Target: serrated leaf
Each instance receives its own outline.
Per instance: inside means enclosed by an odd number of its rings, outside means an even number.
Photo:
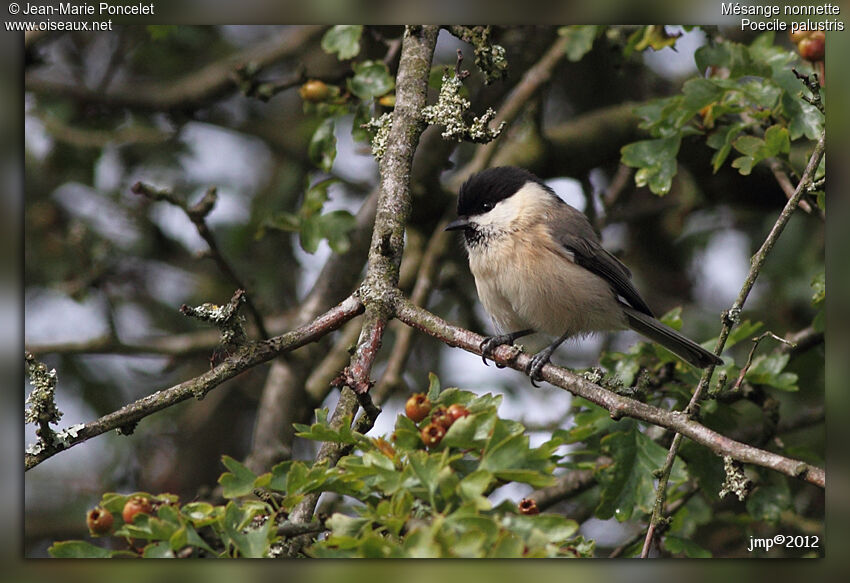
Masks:
[[[673,177],[677,171],[677,164],[676,157],[678,153],[681,140],[679,134],[669,137],[639,141],[628,144],[621,149],[621,160],[623,164],[639,169],[635,176],[635,182],[638,187],[648,186],[653,193],[663,196],[669,192]]]
[[[248,495],[253,491],[255,481],[257,476],[242,464],[230,456],[224,455],[222,461],[226,468],[230,471],[223,474],[219,477],[218,482],[223,487],[222,494],[227,499]]]
[[[347,83],[350,91],[362,100],[367,100],[384,95],[392,90],[395,86],[395,82],[393,78],[390,74],[387,65],[382,62],[376,61],[363,61],[365,62],[353,64],[354,76],[348,79]]]
[[[332,54],[336,54],[340,60],[350,59],[358,55],[360,51],[360,39],[362,35],[363,25],[337,25],[330,28],[323,36],[321,44],[322,49],[327,53]]]
[[[655,497],[655,479],[653,472],[662,467],[665,461],[667,450],[633,427],[629,432],[618,432],[605,436],[601,442],[605,452],[612,457],[612,463],[597,472],[597,478],[602,486],[600,500],[596,510],[597,517],[604,519],[614,517],[621,522],[629,520],[636,510],[642,513],[650,513]],[[671,484],[682,483],[687,477],[678,459],[673,466],[670,478]]]
[[[257,513],[253,511],[244,511],[231,500],[225,508],[223,523],[225,533],[241,556],[247,558],[260,558],[267,555],[269,541],[268,537],[271,521],[267,519],[261,526],[251,526],[252,519]]]

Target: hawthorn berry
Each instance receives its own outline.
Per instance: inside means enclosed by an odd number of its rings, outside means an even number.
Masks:
[[[111,512],[101,507],[96,507],[88,511],[86,518],[86,522],[90,532],[95,535],[103,535],[109,533],[111,530],[114,522],[114,518]]]
[[[431,412],[430,423],[441,426],[442,428],[446,430],[450,427],[452,423],[452,419],[448,416],[448,410],[442,406],[438,406]]]
[[[442,439],[445,435],[446,429],[442,426],[434,423],[430,423],[423,428],[422,428],[420,433],[422,440],[427,447],[433,447],[439,444]]]
[[[136,515],[141,514],[150,514],[152,510],[152,505],[150,500],[143,496],[133,496],[127,500],[122,512],[123,521],[131,525]]]
[[[325,101],[330,95],[330,89],[327,84],[319,80],[311,79],[304,83],[299,89],[299,93],[303,100],[316,103]]]
[[[463,404],[456,403],[449,406],[447,410],[447,415],[450,420],[451,425],[452,424],[459,419],[469,416],[470,412]]]
[[[801,40],[797,45],[799,54],[805,59],[812,62],[823,61],[825,53],[825,33],[822,31],[812,31],[810,36]]]
[[[431,410],[432,404],[425,394],[421,393],[416,393],[407,400],[405,407],[405,413],[411,420],[417,423],[423,420]]]
[[[524,515],[534,515],[539,514],[540,511],[535,500],[527,498],[523,498],[520,502],[518,506],[519,512]]]

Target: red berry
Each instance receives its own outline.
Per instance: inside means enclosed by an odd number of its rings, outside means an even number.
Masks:
[[[136,515],[140,514],[149,514],[152,510],[152,506],[150,500],[143,496],[133,496],[127,500],[123,509],[122,516],[125,523],[132,524]]]
[[[518,505],[519,512],[524,515],[534,515],[539,514],[540,511],[535,500],[532,499],[524,498]]]
[[[303,100],[315,103],[325,101],[330,95],[330,89],[327,84],[319,80],[309,80],[300,87],[299,92]]]
[[[441,426],[444,429],[448,429],[452,423],[452,419],[448,416],[448,411],[444,406],[440,406],[431,411],[430,423],[432,424]]]
[[[86,523],[91,533],[95,535],[103,535],[108,533],[111,531],[114,521],[112,513],[101,507],[96,507],[96,508],[89,510],[86,517]]]
[[[823,31],[813,31],[809,37],[802,40],[798,43],[798,51],[803,58],[812,62],[823,61],[825,53],[825,35]]]
[[[459,419],[469,416],[470,412],[463,404],[456,403],[449,406],[447,410],[447,414],[449,419],[452,424]]]
[[[418,393],[411,396],[407,401],[405,407],[406,415],[413,421],[417,423],[423,420],[431,410],[432,404],[425,394]]]
[[[444,436],[446,431],[444,427],[433,423],[429,423],[420,432],[422,440],[427,447],[433,447],[439,444]]]

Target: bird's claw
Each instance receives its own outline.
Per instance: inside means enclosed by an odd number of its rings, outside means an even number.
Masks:
[[[509,335],[505,335],[501,336],[494,336],[486,338],[479,345],[482,355],[482,359],[485,365],[489,366],[487,359],[489,354],[491,359],[494,357],[490,354],[499,346],[505,344],[511,344],[514,338]],[[503,368],[506,366],[494,360],[494,362],[498,368]],[[511,345],[511,347],[515,349],[517,354],[519,353],[519,349]]]
[[[535,382],[542,380],[542,370],[549,361],[551,355],[544,350],[532,356],[527,365],[525,371],[530,378],[532,385],[536,387],[540,386]]]

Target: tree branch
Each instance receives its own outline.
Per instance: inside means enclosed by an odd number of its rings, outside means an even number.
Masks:
[[[396,101],[385,154],[380,163],[381,184],[365,280],[359,290],[367,310],[356,350],[344,375],[346,387],[342,390],[330,426],[352,418],[360,404],[366,413],[356,424],[370,428],[378,412],[367,395],[372,384],[370,373],[388,321],[392,316],[399,293],[397,287],[404,244],[404,230],[411,208],[409,181],[414,154],[424,125],[422,113],[426,103],[429,73],[439,27],[433,26],[407,26],[403,36],[397,81]],[[313,515],[319,494],[309,494],[291,512],[290,521],[305,522]],[[324,441],[316,462],[328,461],[333,466],[348,448]],[[290,556],[297,554],[305,541],[294,539],[287,550]]]
[[[614,393],[567,370],[548,364],[542,371],[543,380],[608,410],[614,420],[626,416],[677,431],[692,440],[707,447],[720,456],[727,455],[736,460],[764,467],[805,481],[821,487],[825,485],[825,473],[823,469],[742,443],[722,435],[704,426],[678,411],[669,411]],[[480,345],[484,337],[467,330],[453,326],[435,315],[404,300],[400,299],[396,309],[397,317],[402,321],[451,346],[461,348],[481,356]],[[531,357],[524,353],[516,354],[509,346],[500,346],[492,354],[492,359],[499,364],[524,372]]]
[[[125,433],[129,433],[138,421],[153,413],[190,398],[202,399],[207,393],[227,380],[236,376],[247,369],[267,361],[281,354],[288,352],[315,341],[339,327],[352,318],[363,312],[363,304],[355,294],[308,324],[282,335],[260,342],[248,344],[206,373],[164,390],[158,391],[90,423],[66,430],[70,436],[64,447],[48,449],[25,456],[25,471],[30,469],[56,454],[96,436],[119,428]]]

